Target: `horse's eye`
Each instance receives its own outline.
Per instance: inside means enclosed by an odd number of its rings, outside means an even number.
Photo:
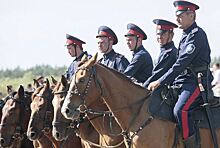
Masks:
[[[85,80],[84,78],[80,78],[79,81],[80,82],[82,83],[86,81]]]

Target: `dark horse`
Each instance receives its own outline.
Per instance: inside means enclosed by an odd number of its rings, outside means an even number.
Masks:
[[[123,131],[124,137],[130,142],[131,147],[140,148],[170,148],[173,146],[175,134],[175,123],[166,120],[155,118],[148,112],[149,108],[149,96],[150,92],[139,86],[135,84],[123,75],[109,68],[100,64],[96,64],[97,54],[86,63],[79,67],[78,71],[75,73],[74,80],[71,82],[69,90],[62,107],[66,116],[71,117],[77,119],[80,113],[79,111],[81,106],[87,106],[92,103],[96,104],[95,103],[97,99],[101,97],[110,110],[113,114]],[[200,128],[201,146],[203,148],[213,148],[212,138],[209,129]],[[179,135],[179,140],[180,142],[177,147],[179,148],[183,148],[182,139]],[[220,132],[217,128],[218,145],[220,145]],[[72,97],[79,93],[82,97]],[[98,82],[101,85],[97,85]]]
[[[33,147],[33,143],[27,139],[26,135],[26,131],[30,115],[30,109],[29,107],[31,99],[31,92],[25,92],[23,86],[20,86],[17,92],[15,91],[10,90],[8,87],[8,91],[9,95],[5,98],[4,103],[5,103],[2,112],[0,128],[0,143],[1,147],[11,147],[15,148],[20,147],[25,148],[29,148]]]
[[[28,127],[27,136],[28,134],[29,139],[34,140],[36,140],[42,137],[42,136],[46,136],[50,141],[55,148],[64,147],[66,148],[71,147],[74,145],[75,147],[80,148],[81,147],[81,143],[79,138],[75,136],[75,138],[72,137],[72,141],[73,140],[71,144],[64,140],[62,141],[58,141],[52,137],[52,128],[53,110],[52,101],[53,97],[52,88],[51,90],[50,85],[48,80],[47,78],[45,85],[40,86],[38,82],[36,80],[35,83],[35,87],[36,89],[32,96],[31,111],[31,115]]]

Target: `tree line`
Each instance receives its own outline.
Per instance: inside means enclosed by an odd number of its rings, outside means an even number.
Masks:
[[[52,76],[56,79],[59,80],[62,74],[63,74],[66,72],[67,68],[66,66],[57,67],[53,67],[49,65],[37,65],[35,66],[25,70],[19,67],[19,66],[11,70],[10,69],[0,70],[0,93],[2,93],[4,97],[7,94],[6,89],[7,91],[6,86],[8,85],[12,85],[16,91],[20,84],[22,84],[25,88],[28,84],[33,84],[33,79],[41,75],[49,79],[49,81],[51,76]],[[220,57],[214,57],[211,62],[210,66],[211,68],[214,63],[220,63]]]
[[[37,65],[35,66],[27,69],[23,69],[19,67],[19,66],[13,69],[4,69],[6,70],[1,69],[0,72],[0,91],[2,94],[2,96],[5,96],[7,94],[6,87],[8,85],[12,85],[15,90],[17,90],[19,86],[19,85],[23,85],[25,87],[29,84],[33,84],[33,79],[41,75],[50,80],[51,75],[52,76],[58,80],[60,79],[60,76],[66,72],[67,68],[66,66],[57,67],[53,67],[49,65]]]

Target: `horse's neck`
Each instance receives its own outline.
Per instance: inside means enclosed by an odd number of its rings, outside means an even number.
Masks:
[[[110,123],[109,116],[107,115],[103,116],[101,116],[96,118],[92,120],[90,120],[90,121],[95,128],[98,132],[99,134],[108,136],[111,129],[110,130]],[[97,99],[90,107],[89,105],[89,108],[94,110],[95,111],[108,111],[108,107],[106,105],[103,101],[102,98]],[[119,133],[121,130],[121,129],[117,123],[116,122],[114,118],[112,118],[112,124],[113,128],[112,126],[113,129],[112,130],[115,132]],[[91,119],[97,116],[92,114],[91,115],[90,113],[86,115]],[[113,137],[113,136],[109,136],[109,137]],[[113,138],[118,138],[116,137],[114,136],[115,137]]]
[[[81,123],[78,129],[79,131],[80,138],[85,139],[92,142],[97,143],[99,142],[99,135],[98,133],[91,124],[90,122],[84,122],[82,123]]]
[[[13,148],[20,148],[21,144],[22,139],[21,141],[21,139],[17,139],[15,140],[14,141],[12,147]]]
[[[147,106],[144,102],[144,99],[149,93],[148,91],[136,85],[122,77],[117,75],[111,71],[107,69],[108,70],[99,69],[99,67],[97,71],[98,78],[102,82],[100,82],[104,93],[103,98],[109,109],[113,112],[115,117],[116,117],[119,124],[123,130],[130,128],[131,120],[133,120],[140,122],[140,123],[145,121],[142,120],[145,120],[146,116],[148,116],[147,111]],[[142,102],[137,103],[138,101],[139,100],[143,100]],[[132,119],[134,115],[138,118]]]
[[[58,141],[54,138],[52,134],[52,130],[49,131],[49,132],[45,134],[44,132],[44,134],[51,142],[54,147],[55,148],[59,148],[62,142],[63,141]]]
[[[46,148],[49,147],[47,148],[52,147],[52,143],[49,139],[48,137],[47,137],[43,134],[41,138],[35,141],[35,145],[36,145],[40,148]]]

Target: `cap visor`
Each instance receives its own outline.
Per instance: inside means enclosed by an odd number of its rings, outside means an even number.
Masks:
[[[102,34],[98,35],[97,34],[96,38],[101,37],[108,37],[105,35],[100,35]]]
[[[124,35],[125,37],[130,36],[137,36],[133,34],[126,34]]]
[[[161,35],[167,32],[169,30],[157,30],[156,33],[157,35]]]
[[[183,14],[183,13],[187,11],[177,10],[176,12],[176,16]]]

